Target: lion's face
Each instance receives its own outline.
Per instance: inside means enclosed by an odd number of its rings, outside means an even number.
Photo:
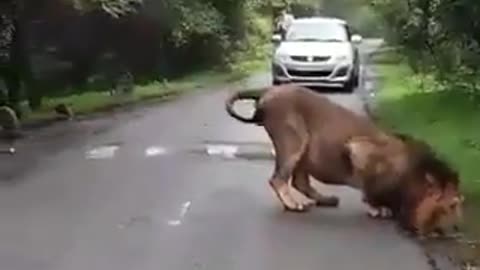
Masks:
[[[452,184],[448,184],[443,190],[435,187],[430,187],[425,194],[425,196],[420,200],[415,212],[414,222],[414,226],[420,234],[425,235],[435,232],[440,232],[444,233],[456,228],[463,219],[463,206],[464,198],[460,193],[457,187]]]

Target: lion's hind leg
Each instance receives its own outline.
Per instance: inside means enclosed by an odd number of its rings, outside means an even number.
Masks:
[[[269,181],[271,187],[280,201],[281,201],[286,211],[301,212],[307,211],[308,205],[294,198],[289,187],[288,182],[293,175],[294,168],[296,167],[307,148],[309,136],[303,124],[297,122],[290,125],[285,122],[277,122],[275,126],[266,126],[266,129],[273,143],[275,152],[275,169]]]
[[[335,196],[327,196],[320,193],[312,187],[310,181],[309,176],[307,172],[304,168],[302,162],[299,162],[293,173],[292,182],[292,186],[297,190],[308,198],[314,201],[315,205],[321,207],[337,207],[339,204],[339,198]]]

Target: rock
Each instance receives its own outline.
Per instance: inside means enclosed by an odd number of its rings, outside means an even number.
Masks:
[[[74,115],[74,113],[72,109],[68,105],[61,103],[63,104],[58,104],[54,109],[57,114],[66,118],[70,120],[73,119]]]
[[[7,106],[0,106],[0,126],[6,131],[14,131],[19,129],[20,127],[20,122],[17,115],[13,109]]]

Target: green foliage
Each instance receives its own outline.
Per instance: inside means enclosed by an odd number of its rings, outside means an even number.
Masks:
[[[384,0],[371,0],[371,4],[385,22],[387,40],[391,43],[400,45],[411,66],[415,72],[432,73],[443,86],[471,92],[478,92],[478,79],[480,63],[480,2],[472,0],[412,0],[406,1]]]
[[[246,20],[247,30],[247,38],[244,42],[240,44],[236,51],[228,56],[226,63],[228,70],[240,77],[244,76],[253,70],[259,69],[265,66],[265,63],[268,63],[267,58],[272,49],[269,42],[272,31],[269,18],[263,17],[254,13],[250,13]]]
[[[94,10],[99,8],[103,10],[109,14],[113,17],[118,18],[122,16],[128,15],[136,12],[138,6],[143,4],[143,0],[64,0],[70,2],[73,6],[79,10],[84,11]]]
[[[244,25],[231,23],[236,18],[244,19],[246,12],[251,12],[256,8],[260,6],[261,1],[257,0],[237,0],[233,1],[223,0],[63,0],[69,2],[80,11],[86,12],[100,9],[117,18],[138,13],[140,15],[149,17],[157,21],[159,27],[170,34],[170,38],[178,47],[187,44],[195,38],[199,36],[215,36],[218,41],[224,43],[229,39],[234,38],[226,35],[232,32],[231,28],[240,27]],[[245,32],[245,29],[233,29],[237,32]]]
[[[347,21],[357,33],[367,37],[377,37],[381,36],[381,24],[378,16],[371,7],[368,1],[362,0],[297,0],[291,1],[290,5],[294,14],[298,16],[311,16],[318,15],[331,16],[341,18]],[[279,3],[284,1],[275,1],[281,6]]]
[[[176,0],[172,2],[173,11],[176,15],[176,19],[172,31],[172,37],[176,45],[178,46],[187,44],[191,36],[217,36],[220,41],[225,41],[224,30],[224,20],[223,15],[214,8],[211,3],[205,3],[193,0]]]
[[[260,15],[256,12],[263,7],[266,2],[259,0],[63,0],[69,2],[80,11],[88,12],[94,10],[102,10],[116,18],[136,14],[148,17],[156,21],[161,32],[166,34],[166,40],[173,43],[175,47],[187,48],[202,40],[212,48],[228,51],[236,48],[248,39],[247,34],[252,24],[251,17]],[[215,53],[223,53],[216,51]]]
[[[88,11],[101,9],[109,14],[113,17],[118,18],[138,13],[152,17],[158,17],[158,23],[167,28],[174,43],[178,46],[188,43],[191,36],[198,35],[217,35],[221,36],[224,30],[224,17],[209,1],[189,0],[159,0],[155,1],[135,0],[65,0],[70,2],[80,11]]]

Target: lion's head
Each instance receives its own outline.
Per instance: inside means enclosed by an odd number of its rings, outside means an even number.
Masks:
[[[410,221],[412,228],[421,235],[427,235],[434,232],[446,232],[456,227],[463,220],[463,206],[464,198],[459,189],[459,179],[457,173],[444,162],[437,158],[433,157],[428,157],[425,161],[426,165],[417,167],[415,172],[417,176],[413,181],[417,182],[417,185],[412,185],[410,189],[415,188],[416,190],[407,191],[407,196],[414,194],[418,194],[417,198],[412,198],[413,206],[410,212]]]
[[[456,225],[462,218],[463,197],[459,190],[459,178],[457,172],[435,154],[431,147],[424,142],[404,134],[395,134],[388,136],[383,136],[379,138],[363,137],[351,138],[346,145],[347,150],[354,173],[363,180],[363,191],[368,199],[378,205],[384,205],[391,208],[400,223],[405,227],[413,230],[423,235],[439,230],[443,231]]]

